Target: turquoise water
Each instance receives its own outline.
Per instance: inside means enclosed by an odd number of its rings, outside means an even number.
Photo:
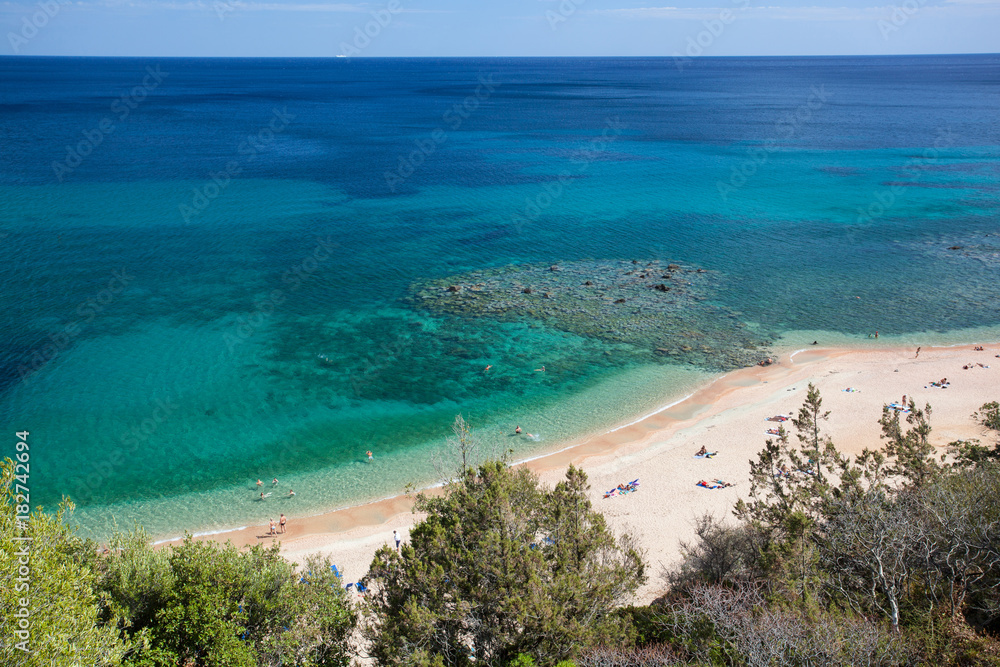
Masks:
[[[715,368],[657,355],[650,347],[585,336],[537,316],[509,321],[428,312],[408,298],[415,283],[510,265],[661,260],[706,269],[714,282],[708,300],[778,349],[795,349],[817,339],[825,345],[873,345],[867,334],[880,330],[879,344],[944,344],[996,338],[1000,244],[999,60],[994,56],[935,58],[709,60],[678,73],[669,60],[168,61],[169,78],[59,183],[51,167],[148,63],[130,60],[10,59],[1,65],[0,125],[14,138],[0,162],[0,241],[9,259],[1,267],[0,417],[10,430],[30,430],[32,499],[52,507],[64,493],[78,502],[76,518],[90,535],[139,520],[158,537],[262,522],[277,512],[298,516],[384,497],[441,478],[435,461],[456,414],[463,414],[487,446],[522,458],[653,411],[714,376]],[[183,208],[232,160],[241,169],[201,211],[185,219]],[[492,73],[498,85],[456,129],[446,115]],[[423,142],[438,128],[446,135],[401,184],[386,178]],[[296,118],[262,139],[277,104]],[[255,480],[280,479],[273,496],[260,503]],[[509,436],[515,424],[542,437],[536,442]],[[258,137],[253,154],[240,149],[247,136]]]

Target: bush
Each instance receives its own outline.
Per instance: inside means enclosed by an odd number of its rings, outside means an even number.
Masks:
[[[190,536],[174,550],[152,550],[143,531],[137,530],[112,540],[113,551],[104,564],[100,585],[109,600],[105,613],[124,617],[123,632],[138,645],[124,660],[129,667],[154,667],[192,664],[198,667],[267,667],[289,663],[302,667],[330,667],[349,664],[348,636],[354,626],[354,616],[338,578],[332,573],[328,560],[315,558],[307,561],[305,574],[296,573],[294,565],[281,557],[276,544],[267,549],[257,545],[244,552],[229,544],[221,546],[211,542],[194,542]]]
[[[411,530],[411,542],[399,552],[385,547],[375,555],[367,580],[370,587],[366,633],[373,654],[381,665],[402,664],[408,655],[422,649],[430,656],[441,656],[446,664],[464,664],[474,655],[477,663],[507,664],[523,654],[546,666],[571,656],[580,647],[608,641],[629,641],[629,625],[613,610],[633,593],[644,579],[642,555],[628,539],[615,538],[607,529],[602,516],[590,508],[585,473],[571,466],[564,481],[551,491],[540,487],[537,478],[525,468],[513,470],[501,462],[488,462],[475,471],[468,469],[459,480],[449,484],[442,498],[419,496],[414,510],[428,515]]]
[[[17,518],[26,516],[28,502],[23,495],[15,494],[17,477],[13,461],[6,459],[0,463],[0,483],[4,497],[0,512],[0,623],[4,635],[0,643],[0,664],[24,667],[79,664],[91,667],[110,667],[116,665],[130,646],[119,638],[116,616],[100,617],[100,595],[94,570],[97,564],[96,545],[79,538],[65,520],[74,507],[66,498],[54,515],[46,514],[39,507],[22,521]]]

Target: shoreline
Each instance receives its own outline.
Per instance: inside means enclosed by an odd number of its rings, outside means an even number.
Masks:
[[[972,422],[971,412],[987,401],[1000,399],[1000,388],[989,374],[1000,368],[998,343],[991,342],[984,353],[975,351],[972,344],[923,347],[919,358],[914,358],[915,347],[785,349],[770,367],[755,366],[725,373],[688,395],[628,423],[566,443],[555,450],[516,462],[534,471],[546,485],[558,482],[571,462],[587,472],[591,485],[590,498],[616,532],[626,530],[650,537],[641,543],[660,558],[677,559],[679,542],[693,537],[693,521],[701,507],[727,516],[736,498],[747,491],[748,460],[759,452],[767,437],[763,415],[797,412],[809,381],[821,388],[825,408],[833,408],[829,431],[841,452],[854,456],[866,447],[881,447],[877,422],[883,404],[897,399],[902,392],[935,406],[932,439],[939,446],[956,439],[980,437],[982,429]],[[349,581],[363,576],[375,550],[388,543],[394,529],[407,536],[409,527],[420,517],[412,513],[412,497],[401,494],[372,502],[306,517],[289,517],[289,532],[277,536],[283,555],[294,561],[315,551],[333,556]],[[272,541],[264,525],[195,536],[197,540],[229,541],[240,547]],[[627,476],[653,478],[654,492],[604,500],[599,489],[613,486]],[[689,474],[705,475],[709,469],[737,486],[719,491],[694,490],[672,480]],[[685,451],[706,441],[725,456],[697,463]],[[920,389],[934,377],[953,377],[952,388],[947,391]],[[994,368],[962,371],[962,364],[972,360]],[[833,391],[830,384],[864,387],[856,393]],[[643,597],[650,598],[660,588],[652,581],[644,587]],[[672,514],[654,518],[649,512],[671,506]],[[178,543],[179,539],[157,541],[158,547]],[[422,491],[440,494],[441,484]],[[656,494],[664,501],[647,507]]]
[[[664,405],[635,417],[629,417],[621,423],[596,431],[589,432],[552,445],[553,449],[530,454],[524,458],[515,460],[511,465],[515,466],[533,464],[585,446],[595,439],[603,438],[640,424],[686,402],[734,374],[761,371],[767,367],[751,366],[717,373],[706,382],[678,398],[672,398]],[[343,506],[311,513],[285,515],[290,522],[312,522],[323,517],[335,517],[345,514],[358,514],[364,508],[372,508],[377,515],[385,514],[375,506],[388,505],[399,505],[401,500],[406,498],[405,490],[397,493],[354,505]],[[233,528],[222,528],[191,531],[192,537],[199,540],[221,536],[240,537],[233,543],[241,546],[257,543],[245,536],[256,530],[263,531],[257,541],[271,536],[265,534],[269,527],[264,523],[243,525]],[[821,347],[792,349],[800,344],[776,345],[776,359],[789,352],[792,358],[798,353],[825,350],[835,352],[852,352],[897,349],[865,346],[825,348]],[[183,541],[184,535],[173,535],[168,537],[153,536],[153,546],[177,544]],[[414,493],[431,493],[444,486],[444,481],[414,489]],[[529,465],[536,473],[551,466]],[[310,530],[303,535],[296,535],[296,538],[316,533],[316,530]],[[409,513],[410,501],[400,513]],[[959,342],[958,346],[967,345]]]
[[[762,370],[758,365],[715,373],[693,389],[687,388],[687,394],[670,396],[665,404],[652,410],[648,408],[637,416],[627,417],[619,423],[576,435],[552,444],[552,449],[546,448],[513,461],[512,465],[530,464],[582,446],[597,438],[602,438],[631,427],[677,406],[733,374]],[[917,335],[910,334],[885,346],[872,339],[839,340],[829,347],[815,346],[802,342],[810,338],[829,338],[832,332],[816,331],[795,331],[791,340],[781,337],[774,343],[773,350],[776,360],[787,356],[792,363],[797,354],[825,351],[831,354],[872,352],[894,350],[915,349],[917,344],[906,340]],[[312,522],[322,517],[348,513],[357,513],[361,508],[374,506],[382,503],[395,504],[400,497],[405,497],[405,491],[399,489],[384,496],[356,504],[344,505],[332,508],[307,510],[301,514],[285,515],[290,522]],[[235,537],[242,535],[234,543],[251,544],[244,534],[255,529],[267,530],[267,525],[249,520],[235,527],[221,528],[216,526],[188,531],[196,539]],[[961,330],[963,339],[969,339],[973,333],[984,333],[983,338],[1000,345],[1000,330],[994,328],[974,329]],[[153,546],[180,543],[185,537],[173,532],[151,535]],[[925,349],[948,349],[973,346],[981,343],[957,342],[929,346]],[[414,488],[414,492],[428,492],[444,485],[442,481],[424,487]]]

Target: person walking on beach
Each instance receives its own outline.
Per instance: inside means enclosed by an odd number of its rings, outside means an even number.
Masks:
[[[919,345],[916,351],[915,358],[918,358],[921,350],[921,346],[920,348]]]
[[[282,513],[279,520],[280,532],[282,533],[286,533],[286,526],[287,520],[284,514]]]
[[[399,531],[393,530],[393,537],[395,544],[395,546],[398,553],[400,549],[401,537],[398,532]]]

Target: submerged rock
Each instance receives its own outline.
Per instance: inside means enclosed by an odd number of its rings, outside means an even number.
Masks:
[[[640,274],[634,269],[639,260],[623,261],[578,261],[543,265],[521,264],[482,270],[411,285],[408,301],[415,307],[442,314],[472,318],[488,318],[500,321],[536,321],[553,329],[630,347],[633,351],[667,363],[693,363],[712,370],[723,370],[754,364],[772,338],[742,323],[737,312],[715,303],[721,277],[711,270],[672,263],[665,268],[657,261],[648,262],[649,269]],[[463,289],[448,287],[459,285],[476,286]],[[652,282],[658,274],[662,282]],[[628,310],[618,307],[628,302]],[[601,289],[592,289],[597,281]]]

